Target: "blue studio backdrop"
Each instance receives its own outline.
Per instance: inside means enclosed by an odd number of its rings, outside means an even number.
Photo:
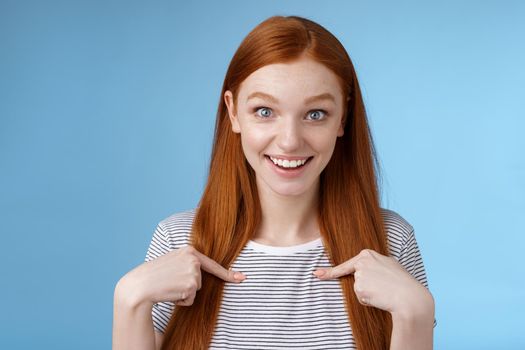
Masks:
[[[173,213],[197,206],[206,178],[219,93],[229,60],[245,35],[256,25],[271,15],[300,15],[315,20],[335,34],[347,49],[358,73],[383,173],[382,206],[395,210],[414,226],[436,305],[435,349],[524,349],[523,316],[525,309],[525,288],[522,256],[525,237],[521,224],[525,209],[525,143],[524,139],[525,81],[525,3],[520,1],[231,1],[30,1],[0,0],[0,225],[2,252],[1,275],[0,349],[111,349],[114,286],[127,271],[142,263],[156,223]]]

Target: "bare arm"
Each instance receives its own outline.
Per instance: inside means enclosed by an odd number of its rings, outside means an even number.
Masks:
[[[156,331],[154,331],[155,335],[155,338],[156,350],[160,350],[164,339],[164,334],[160,332]]]
[[[433,298],[429,292],[428,298],[412,310],[408,310],[404,313],[392,313],[393,328],[392,333],[390,350],[433,350],[433,334],[434,312],[435,307]]]
[[[121,279],[116,285],[114,295],[114,313],[112,350],[154,350],[160,347],[161,343],[156,346],[155,341],[155,337],[151,313],[153,304],[151,302],[143,301],[137,297],[130,295],[129,291],[131,290],[125,279]]]
[[[318,269],[313,273],[321,279],[339,278],[341,276],[353,273],[355,278],[354,290],[359,301],[366,306],[375,307],[391,312],[393,325],[390,350],[432,350],[433,344],[434,299],[429,290],[417,280],[402,266],[392,257],[382,255],[370,249],[364,249],[357,255],[343,263],[329,269]]]
[[[226,269],[218,263],[199,252],[190,245],[167,253],[153,260],[142,264],[135,268],[120,279],[115,288],[114,299],[113,350],[154,350],[160,348],[163,336],[155,333],[151,314],[154,303],[166,300],[174,301],[176,305],[188,306],[193,304],[197,292],[201,287],[201,268],[228,282],[241,283],[246,277],[242,273]],[[160,342],[156,342],[160,337]]]

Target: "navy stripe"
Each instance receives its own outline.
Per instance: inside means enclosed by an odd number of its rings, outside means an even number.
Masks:
[[[331,267],[330,262],[321,241],[317,240],[291,247],[271,247],[250,241],[242,251],[232,265],[232,269],[241,271],[248,276],[241,284],[226,282],[215,329],[210,345],[210,349],[274,349],[281,348],[320,349],[355,349],[355,344],[345,308],[345,303],[339,280],[320,280],[311,273],[319,267]],[[388,234],[387,238],[390,255],[394,258],[423,285],[428,288],[425,270],[413,228],[407,221],[394,211],[382,208],[381,211]],[[150,261],[172,250],[188,245],[195,209],[174,214],[163,220],[156,227],[144,261]],[[153,327],[160,332],[164,332],[175,307],[173,302],[167,301],[154,304],[152,309]]]

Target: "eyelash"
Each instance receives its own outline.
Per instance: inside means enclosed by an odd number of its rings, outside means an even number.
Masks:
[[[322,109],[313,109],[315,110],[311,110],[307,113],[314,112],[320,112],[324,114],[324,116],[319,119],[313,119],[313,121],[318,121],[323,120],[327,117],[328,113],[328,112]],[[271,108],[263,106],[258,106],[260,107],[256,107],[253,109],[253,113],[255,113],[261,109],[267,109],[271,110]],[[270,118],[268,117],[262,117],[258,115],[257,116],[258,118],[265,119]]]

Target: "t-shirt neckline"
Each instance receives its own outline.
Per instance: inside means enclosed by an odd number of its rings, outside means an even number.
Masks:
[[[252,249],[255,251],[267,253],[271,254],[284,255],[296,253],[301,252],[305,252],[323,245],[321,236],[318,238],[301,244],[289,246],[273,246],[260,243],[250,240],[248,242],[246,248]]]

